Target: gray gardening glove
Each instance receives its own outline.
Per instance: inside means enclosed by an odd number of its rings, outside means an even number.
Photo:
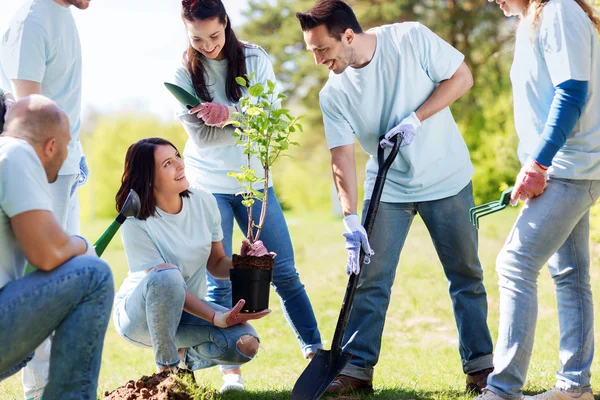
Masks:
[[[362,225],[357,214],[350,214],[343,218],[346,232],[342,233],[346,240],[346,248],[348,252],[347,275],[358,274],[360,271],[360,254],[361,246],[365,254],[364,263],[370,264],[370,258],[374,253],[369,243],[366,231]]]
[[[394,136],[398,135],[402,138],[401,147],[407,146],[412,143],[417,130],[421,126],[421,122],[413,111],[409,116],[405,118],[396,126],[387,132],[384,138],[380,142],[380,146],[385,149],[386,148],[392,148],[394,145],[391,140]]]

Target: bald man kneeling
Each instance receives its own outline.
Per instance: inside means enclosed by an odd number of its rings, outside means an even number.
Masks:
[[[0,381],[22,369],[32,357],[37,346],[54,331],[49,379],[43,395],[44,400],[63,399],[95,399],[104,337],[109,319],[114,295],[113,279],[110,268],[96,256],[94,249],[84,237],[66,235],[52,212],[49,183],[54,182],[67,155],[70,137],[68,117],[56,103],[40,95],[33,95],[16,102],[7,113],[3,133],[0,137]],[[27,260],[38,270],[23,277]]]

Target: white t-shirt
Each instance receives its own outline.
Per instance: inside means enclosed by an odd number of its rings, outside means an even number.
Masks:
[[[145,270],[167,263],[179,267],[187,286],[187,290],[200,299],[204,298],[207,292],[206,281],[206,265],[211,251],[212,243],[221,241],[223,237],[220,214],[215,198],[210,193],[198,188],[190,188],[190,198],[183,198],[182,210],[177,214],[169,214],[157,208],[156,215],[143,221],[131,217],[122,225],[121,232],[130,272],[116,296],[115,302],[121,301],[136,287],[145,275]]]
[[[10,219],[24,212],[35,210],[45,210],[52,211],[50,190],[47,176],[40,160],[34,150],[26,141],[16,138],[0,136],[0,289],[10,282],[23,276],[27,260],[24,256],[12,230]]]
[[[330,148],[353,144],[355,135],[361,146],[370,156],[366,166],[365,199],[370,199],[378,170],[377,154],[380,136],[384,135],[412,112],[416,110],[430,97],[441,81],[451,78],[464,59],[463,55],[420,23],[408,22],[383,26],[370,30],[377,36],[377,45],[373,58],[369,64],[359,69],[349,67],[341,74],[330,73],[329,79],[320,94],[326,138]],[[411,145],[401,148],[388,173],[381,200],[394,203],[403,202],[430,201],[455,195],[468,184],[474,171],[467,147],[452,116],[451,110],[447,107],[422,122]]]
[[[511,72],[514,101],[515,127],[520,140],[518,152],[522,164],[536,152],[550,109],[557,85],[571,79],[588,82],[588,97],[580,118],[564,145],[554,158],[549,172],[552,176],[569,179],[600,179],[600,42],[597,32],[586,14],[574,0],[550,0],[544,7],[537,23],[537,30],[532,33],[531,22],[528,18],[521,21],[517,32],[514,59]]]
[[[57,102],[68,115],[70,125],[71,139],[68,149],[68,157],[63,164],[59,173],[62,175],[79,174],[80,170],[79,165],[83,152],[78,139],[81,125],[82,58],[78,31],[70,7],[64,7],[51,0],[27,0],[13,18],[10,25],[0,41],[0,69],[3,69],[3,75],[10,80],[19,79],[41,83],[43,95]]]
[[[242,146],[234,145],[206,148],[198,148],[192,140],[188,140],[183,152],[186,168],[186,173],[191,184],[202,188],[210,193],[233,194],[240,192],[240,186],[235,178],[226,176],[230,172],[239,172],[241,166],[247,166],[247,157]],[[246,42],[244,50],[247,74],[255,73],[249,84],[261,83],[266,87],[267,80],[276,81],[271,60],[266,52],[260,47]],[[226,94],[226,77],[228,65],[228,60],[212,60],[207,58],[203,60],[209,89],[215,103],[231,106],[240,105],[230,101]],[[195,93],[190,75],[186,68],[179,66],[170,81],[191,93]],[[257,156],[253,156],[251,166],[256,172],[256,177],[264,178],[264,171]],[[188,109],[178,103],[179,109],[177,116],[188,113]],[[253,186],[257,189],[262,189],[264,184],[259,182]],[[271,178],[268,186],[272,186]],[[230,134],[224,131],[223,134]]]

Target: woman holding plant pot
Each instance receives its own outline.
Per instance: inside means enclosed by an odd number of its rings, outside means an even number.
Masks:
[[[184,164],[176,148],[168,141],[158,138],[147,138],[130,145],[127,153],[121,187],[116,196],[117,210],[121,209],[130,190],[134,190],[140,195],[141,209],[138,218],[129,218],[123,225],[121,232],[130,272],[116,296],[113,319],[118,333],[132,344],[143,347],[153,347],[158,370],[177,369],[181,359],[186,368],[192,370],[218,365],[237,365],[250,361],[259,349],[258,333],[245,321],[260,318],[268,314],[270,310],[254,313],[241,313],[243,299],[232,310],[203,300],[207,293],[206,272],[220,279],[228,278],[232,260],[225,255],[221,241],[223,237],[217,203],[212,195],[200,189],[191,187],[186,178]]]
[[[241,195],[235,195],[241,190],[238,182],[227,174],[247,164],[247,156],[243,154],[244,149],[236,144],[238,139],[232,135],[235,127],[223,125],[229,121],[246,89],[236,83],[235,78],[253,74],[249,84],[261,83],[266,87],[267,80],[276,81],[271,62],[266,52],[258,46],[240,42],[231,28],[231,23],[221,0],[183,0],[182,5],[182,17],[189,39],[189,46],[183,57],[182,65],[176,70],[171,82],[196,95],[201,101],[200,105],[190,110],[182,106],[178,116],[189,136],[184,152],[186,167],[192,183],[212,193],[217,200],[221,216],[224,235],[223,246],[227,255],[232,256],[232,239],[234,219],[245,235],[248,227],[248,214]],[[266,247],[276,254],[272,284],[281,298],[284,314],[299,342],[303,356],[308,359],[322,346],[320,335],[312,306],[295,268],[294,255],[289,232],[282,211],[272,187],[269,187],[267,213],[260,238]],[[226,307],[231,307],[231,283],[226,280],[218,280],[208,277],[208,299]],[[258,159],[252,158],[252,165],[260,179],[263,170]],[[257,225],[261,204],[258,200],[253,207],[253,218]],[[262,183],[257,183],[256,189],[262,189]]]

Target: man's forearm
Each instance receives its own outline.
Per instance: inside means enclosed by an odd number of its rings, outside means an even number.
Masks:
[[[334,182],[337,190],[338,196],[344,216],[355,213],[357,213],[357,201],[358,196],[356,170],[354,152],[354,145],[348,145],[331,149],[332,159],[332,169]]]
[[[463,62],[451,78],[441,82],[430,97],[417,109],[415,113],[421,122],[447,107],[470,90],[473,84],[473,80],[471,72],[464,62]]]

